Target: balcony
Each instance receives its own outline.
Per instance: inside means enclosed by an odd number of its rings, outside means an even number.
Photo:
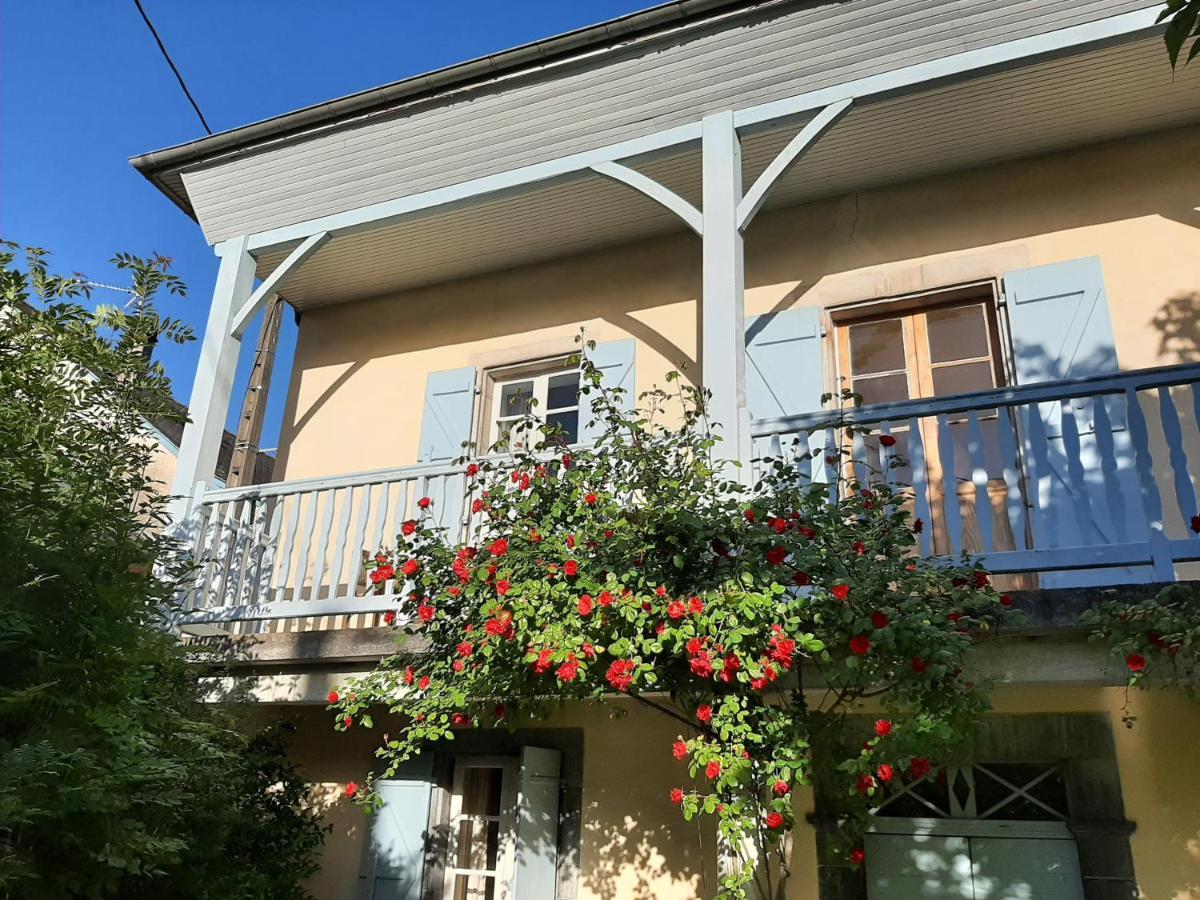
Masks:
[[[976,558],[1014,588],[1098,586],[1175,580],[1177,564],[1200,561],[1200,535],[1194,531],[1200,461],[1200,365],[1185,365],[1019,387],[753,422],[754,466],[772,458],[801,456],[813,482],[830,484],[831,500],[838,490],[835,466],[847,466],[862,480],[871,472],[911,487],[913,514],[924,522],[918,546],[924,556]],[[404,520],[416,515],[418,498],[430,496],[435,517],[452,540],[461,535],[468,499],[464,471],[455,466],[412,466],[366,473],[197,493],[186,530],[197,572],[184,596],[179,625],[247,629],[250,623],[278,620],[268,627],[291,630],[372,626],[397,602],[393,581],[379,594],[367,579],[364,563],[381,548],[391,545]],[[843,449],[835,445],[838,417],[872,428]]]

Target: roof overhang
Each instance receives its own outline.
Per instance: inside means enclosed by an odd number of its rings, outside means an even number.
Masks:
[[[775,186],[767,201],[766,210],[1200,122],[1200,72],[1193,67],[1172,72],[1158,33],[1145,31],[942,79],[932,79],[862,98]],[[473,276],[687,230],[679,218],[648,197],[584,167],[511,189],[479,194],[459,202],[438,204],[338,233],[293,274],[283,293],[299,309],[388,295],[434,283]],[[694,138],[622,160],[696,206],[700,206],[701,161],[698,141]],[[769,116],[769,110],[743,124],[743,184],[748,187],[804,123],[809,114]],[[275,244],[265,236],[256,253],[264,278],[301,242],[299,237]]]

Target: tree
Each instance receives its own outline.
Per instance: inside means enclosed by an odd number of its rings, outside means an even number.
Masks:
[[[397,654],[330,697],[337,730],[373,726],[382,706],[388,719],[379,752],[383,777],[431,743],[452,740],[459,729],[517,726],[568,700],[599,704],[624,697],[677,722],[680,736],[665,752],[680,760],[680,780],[663,788],[663,801],[678,804],[685,819],[713,815],[725,844],[741,853],[742,865],[722,881],[722,895],[742,897],[753,879],[761,897],[782,897],[788,874],[787,834],[794,824],[792,788],[812,782],[815,766],[826,764],[844,789],[844,852],[862,862],[858,839],[869,808],[901,782],[923,778],[961,747],[988,706],[986,695],[968,674],[967,654],[974,641],[994,631],[1011,601],[994,590],[982,569],[933,563],[915,555],[915,535],[924,526],[908,513],[904,491],[892,484],[895,439],[878,435],[889,465],[871,472],[841,451],[794,446],[790,459],[765,460],[753,489],[725,476],[713,460],[703,392],[687,388],[646,393],[640,410],[626,412],[618,390],[603,391],[599,373],[585,357],[580,364],[594,414],[607,428],[594,448],[568,450],[530,418],[514,427],[511,455],[468,461],[471,518],[467,542],[452,547],[431,523],[429,498],[419,501],[420,516],[403,524],[398,547],[376,555],[369,579],[381,587],[394,578],[401,600]],[[865,743],[850,730],[847,718],[870,701],[881,711]],[[369,778],[346,789],[369,808],[375,803]],[[836,446],[848,448],[865,433],[845,423]],[[809,479],[815,459],[835,487]]]
[[[33,898],[293,898],[305,896],[299,882],[313,870],[323,830],[306,805],[308,790],[284,758],[281,731],[248,734],[231,713],[205,700],[205,678],[213,661],[199,647],[185,647],[161,625],[185,570],[174,559],[175,544],[162,533],[164,497],[144,474],[153,450],[145,421],[178,415],[161,366],[147,363],[146,347],[159,340],[188,340],[187,326],[156,313],[153,295],[160,288],[183,292],[166,259],[121,256],[114,262],[133,274],[136,308],[87,310],[73,300],[88,292],[84,278],[51,275],[44,250],[29,250],[24,271],[14,263],[14,245],[5,243],[0,258],[0,895]]]
[[[1177,64],[1179,55],[1188,39],[1200,37],[1200,0],[1168,0],[1158,19],[1159,22],[1169,20],[1164,37],[1171,63],[1174,68]],[[1185,62],[1190,62],[1200,51],[1200,40],[1193,40]]]

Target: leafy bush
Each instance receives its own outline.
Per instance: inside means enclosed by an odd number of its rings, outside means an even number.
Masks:
[[[845,853],[862,862],[856,843],[868,810],[899,783],[924,777],[968,738],[987,706],[986,695],[967,673],[967,654],[974,641],[995,629],[1008,604],[981,569],[932,563],[915,555],[915,534],[920,528],[885,472],[857,472],[844,452],[822,461],[835,482],[836,502],[829,502],[830,485],[809,480],[813,454],[798,446],[793,461],[765,461],[753,488],[731,478],[715,463],[702,392],[682,387],[642,395],[643,409],[627,413],[618,392],[603,392],[598,371],[584,358],[583,379],[606,433],[593,448],[567,449],[530,419],[516,426],[510,455],[469,461],[470,540],[453,547],[432,523],[428,498],[419,517],[404,523],[396,550],[381,552],[372,565],[372,582],[397,581],[399,652],[331,697],[336,729],[372,727],[380,705],[390,714],[380,755],[386,773],[433,742],[453,740],[456,730],[518,725],[540,718],[554,703],[626,698],[676,721],[680,736],[665,752],[680,760],[680,781],[663,787],[663,801],[678,804],[685,819],[714,815],[725,844],[743,852],[743,865],[723,879],[722,894],[741,897],[753,878],[763,897],[781,896],[788,872],[785,836],[795,824],[791,790],[813,778],[814,746],[834,747],[845,717],[872,700],[882,711],[870,740],[832,761],[845,797]],[[371,778],[348,789],[371,807]],[[848,443],[858,429],[847,424],[840,432]]]
[[[203,679],[212,660],[189,654],[162,626],[162,611],[171,605],[181,570],[169,561],[173,543],[162,534],[164,498],[145,476],[154,451],[145,422],[178,414],[161,367],[146,363],[154,341],[189,339],[186,327],[154,312],[153,295],[160,287],[182,292],[165,259],[117,258],[118,266],[132,271],[137,303],[131,311],[102,307],[93,314],[71,300],[88,289],[83,279],[49,275],[43,251],[31,251],[24,271],[15,266],[12,244],[0,254],[0,895],[34,898],[292,898],[304,896],[299,882],[313,870],[323,831],[305,807],[307,788],[285,761],[280,731],[249,736],[230,713],[205,701]]]

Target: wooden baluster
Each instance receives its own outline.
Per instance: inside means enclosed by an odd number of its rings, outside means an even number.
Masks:
[[[384,537],[391,508],[391,498],[394,482],[385,482],[382,486],[381,500],[377,513],[376,526],[373,530],[373,545],[369,552],[374,553],[378,548],[391,549],[391,543],[385,546]],[[398,482],[402,491],[406,489],[407,481],[403,480]],[[400,502],[403,504],[404,498],[402,492]]]
[[[826,427],[825,432],[825,445],[822,457],[822,471],[824,475],[823,481],[828,484],[828,499],[830,504],[836,504],[838,500],[838,470],[840,466],[841,458],[840,449],[837,445],[834,427]]]
[[[279,536],[283,520],[284,496],[275,495],[264,500],[266,521],[261,541],[261,551],[259,563],[259,575],[251,603],[258,604],[269,602],[274,590]]]
[[[332,534],[332,526],[336,507],[344,491],[340,489],[328,489],[322,492],[326,500],[320,522],[319,531],[314,545],[314,572],[310,596],[314,600],[321,599],[321,593],[328,562],[329,545]]]
[[[1006,501],[1007,515],[1014,541],[1014,549],[1018,551],[1026,549],[1026,510],[1021,490],[1020,469],[1020,462],[1017,451],[1017,442],[1012,420],[1014,409],[1001,407],[998,410],[998,430],[1004,482],[1006,486]]]
[[[1192,516],[1196,514],[1197,502],[1188,467],[1188,461],[1183,439],[1183,434],[1179,415],[1168,385],[1158,388],[1160,414],[1164,437],[1168,446],[1170,463],[1173,471],[1175,494],[1181,516],[1186,528]]]
[[[209,589],[215,566],[215,558],[219,541],[221,507],[221,503],[204,503],[196,525],[197,529],[193,557],[197,565],[193,578],[188,609],[198,609],[216,605],[210,602]]]
[[[913,478],[914,506],[915,518],[922,522],[923,528],[917,537],[921,555],[928,557],[932,555],[932,539],[933,523],[929,496],[928,473],[920,421],[916,416],[909,420],[909,460]]]
[[[988,489],[988,475],[983,435],[976,410],[972,409],[968,413],[968,453],[972,468],[972,481],[975,488],[974,507],[981,538],[982,552],[995,551],[993,510]]]
[[[350,591],[344,594],[340,590],[350,526],[351,515],[360,491],[354,486],[350,486],[345,489],[342,508],[339,512],[338,524],[335,530],[336,540],[331,569],[329,599],[350,595]]]
[[[399,488],[395,504],[390,534],[385,536],[386,546],[390,549],[396,547],[397,537],[405,520],[413,517],[412,512],[420,496],[428,496],[428,480],[423,478],[420,483],[420,491],[419,496],[411,496],[412,492],[409,488],[416,488],[418,483],[411,479],[400,482]],[[385,594],[389,596],[394,596],[400,583],[398,578],[386,583]]]
[[[216,576],[214,580],[214,596],[217,601],[216,606],[227,606],[236,605],[236,599],[229,596],[229,587],[231,568],[231,559],[234,555],[238,540],[238,522],[244,501],[234,499],[226,502],[226,511],[223,517],[221,543],[218,554]]]
[[[300,600],[305,586],[309,568],[309,561],[317,518],[317,509],[323,492],[317,491],[310,491],[305,493],[309,501],[298,536],[299,550],[299,557],[295,574],[295,583],[293,591],[293,600]]]
[[[855,431],[852,441],[852,468],[855,478],[861,489],[867,489],[870,483],[870,473],[867,458],[867,454],[864,436],[860,431]]]
[[[1133,448],[1142,504],[1148,531],[1147,541],[1150,551],[1154,579],[1158,581],[1174,581],[1174,568],[1170,546],[1163,529],[1163,507],[1155,479],[1147,426],[1135,390],[1131,387],[1126,387],[1125,394],[1129,432]]]
[[[242,603],[248,606],[256,605],[262,570],[262,559],[265,548],[265,534],[268,523],[268,508],[269,498],[257,497],[253,501],[253,520],[251,524],[247,552],[245,558],[245,569],[241,589]]]
[[[943,509],[948,543],[947,552],[950,556],[963,550],[962,529],[962,519],[957,490],[956,463],[956,446],[946,414],[939,414],[937,420],[939,456],[943,472],[942,482],[943,492]]]
[[[886,420],[879,423],[878,464],[884,483],[890,486],[895,484],[895,475],[893,461],[896,455],[894,447],[890,448],[885,446],[882,438],[886,436],[891,437],[890,423]]]
[[[1082,463],[1080,438],[1076,414],[1076,405],[1073,399],[1060,400],[1061,414],[1062,444],[1067,464],[1068,486],[1079,537],[1081,544],[1093,544],[1096,532],[1093,521],[1089,494],[1086,485]]]
[[[295,542],[298,531],[300,511],[303,493],[282,495],[281,500],[288,508],[285,517],[287,523],[281,553],[281,559],[275,596],[276,601],[284,601],[291,589],[291,599],[298,599],[298,590],[291,586],[293,560],[295,549]]]
[[[1130,539],[1127,526],[1127,515],[1116,456],[1113,431],[1104,396],[1096,394],[1093,398],[1093,420],[1098,454],[1100,458],[1100,468],[1105,487],[1106,519],[1113,527],[1117,542],[1126,544]]]
[[[1039,404],[1032,403],[1025,406],[1027,451],[1026,456],[1030,466],[1029,482],[1030,508],[1035,510],[1035,525],[1032,549],[1041,549],[1058,546],[1057,511],[1051,501],[1050,482],[1052,475],[1049,464],[1047,436]]]
[[[367,555],[368,559],[376,553],[375,548],[367,548],[367,526],[376,491],[377,485],[369,484],[364,486],[364,490],[355,523],[351,543],[352,558],[355,567],[354,572],[348,584],[347,597],[358,596],[357,588],[363,573],[363,553]],[[383,490],[388,490],[388,484],[384,481]]]

